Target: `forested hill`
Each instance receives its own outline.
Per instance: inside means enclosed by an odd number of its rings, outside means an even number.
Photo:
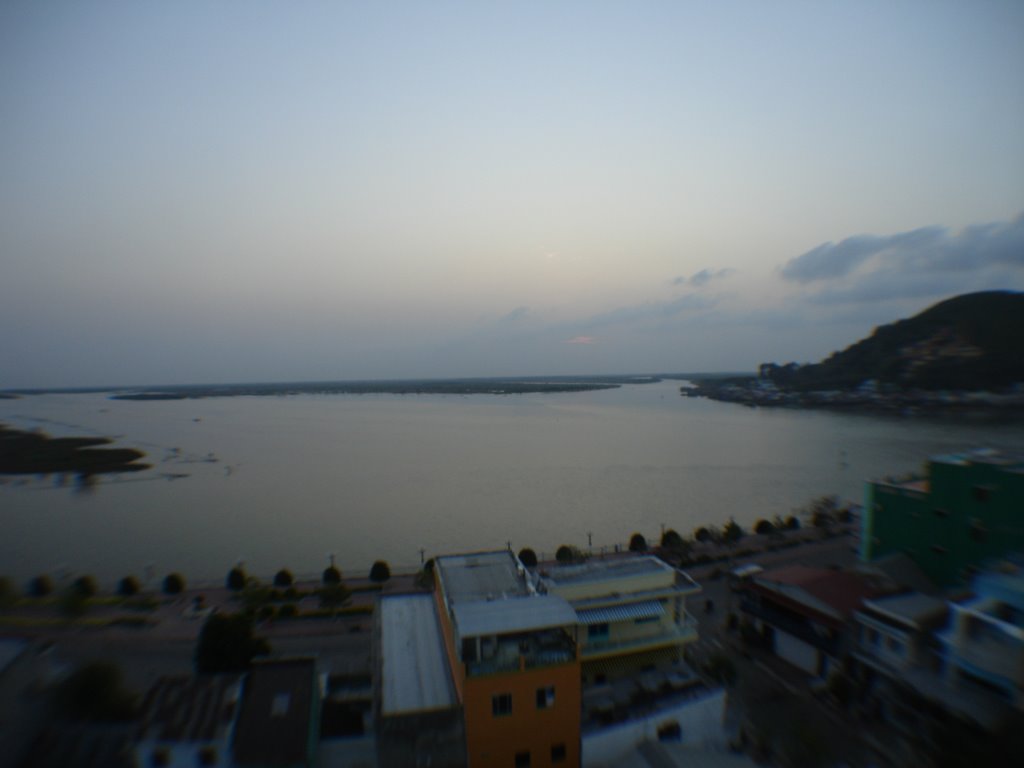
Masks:
[[[900,388],[968,390],[999,390],[1024,380],[1024,292],[987,291],[958,296],[939,303],[913,317],[876,328],[870,336],[816,364],[802,366],[767,364],[761,365],[761,375],[769,377],[782,389],[801,391],[818,390],[849,390],[869,380]]]

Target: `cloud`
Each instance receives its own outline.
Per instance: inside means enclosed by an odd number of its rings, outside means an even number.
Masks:
[[[519,306],[502,316],[498,318],[496,322],[500,324],[509,324],[517,322],[525,318],[529,311],[528,306]]]
[[[683,285],[688,283],[694,287],[700,288],[706,285],[713,280],[723,279],[735,273],[735,269],[725,268],[715,270],[704,268],[695,273],[688,278],[685,276],[678,276],[671,281],[671,285],[678,286]]]
[[[972,225],[954,233],[945,227],[931,226],[886,236],[857,235],[835,243],[825,243],[787,262],[779,271],[784,280],[817,287],[808,299],[814,303],[879,301],[938,296],[992,288],[1024,288],[1024,216],[1023,212],[1011,221]]]
[[[590,336],[576,336],[565,341],[565,343],[570,344],[577,344],[588,345],[593,344],[597,341],[594,337]]]

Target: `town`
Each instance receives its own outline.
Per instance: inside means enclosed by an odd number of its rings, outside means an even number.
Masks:
[[[984,450],[929,458],[923,474],[868,482],[862,507],[819,498],[798,518],[762,520],[749,532],[732,521],[722,528],[699,528],[690,538],[666,529],[656,545],[637,532],[626,546],[591,551],[562,546],[550,557],[527,548],[436,555],[415,572],[399,573],[378,561],[367,578],[347,578],[333,561],[315,581],[296,579],[284,569],[265,584],[236,564],[223,585],[188,586],[182,574],[169,574],[155,590],[125,578],[114,596],[101,593],[87,576],[59,587],[38,576],[22,595],[6,580],[0,619],[0,766],[516,766],[781,766],[1017,764],[1024,752],[1024,531],[1018,516],[1024,497],[1024,459]]]

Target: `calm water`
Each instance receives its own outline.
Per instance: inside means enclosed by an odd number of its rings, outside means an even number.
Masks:
[[[53,478],[6,482],[0,488],[0,572],[23,578],[39,573],[92,573],[108,581],[129,573],[162,575],[178,569],[194,580],[220,577],[240,558],[252,573],[268,576],[284,565],[298,573],[318,573],[333,552],[342,568],[361,573],[378,557],[400,566],[417,564],[421,555],[470,549],[529,546],[550,554],[560,543],[601,546],[625,541],[634,530],[656,539],[662,523],[688,533],[698,524],[736,519],[746,526],[760,517],[786,513],[817,495],[832,493],[860,500],[864,479],[914,470],[928,454],[985,446],[1024,451],[1024,426],[990,421],[904,419],[810,411],[758,409],[680,397],[676,381],[597,392],[516,396],[318,396],[213,398],[193,401],[115,402],[102,395],[47,395],[0,402],[0,421],[19,427],[40,427],[54,434],[105,434],[146,451],[154,470],[105,481],[87,494],[57,484]]]

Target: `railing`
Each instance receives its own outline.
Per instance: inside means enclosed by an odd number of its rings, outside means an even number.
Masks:
[[[505,655],[498,658],[475,661],[466,663],[467,676],[474,677],[517,672],[523,669],[532,669],[571,663],[574,659],[574,651],[569,647],[560,649],[556,648],[533,650],[524,653],[511,656]]]
[[[617,653],[637,650],[649,647],[695,641],[697,637],[697,621],[689,617],[681,623],[672,625],[669,629],[656,634],[619,640],[589,640],[585,643],[581,642],[580,649],[581,657],[585,659]]]

